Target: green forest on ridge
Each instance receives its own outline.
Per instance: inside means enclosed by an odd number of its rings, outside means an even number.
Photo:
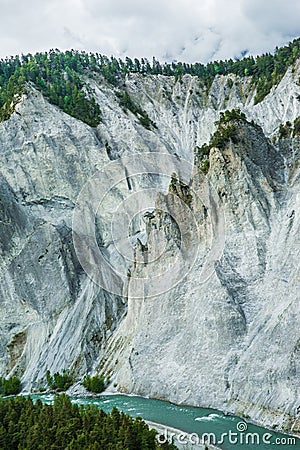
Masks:
[[[109,83],[119,89],[124,90],[124,81],[126,74],[131,73],[172,76],[179,80],[185,74],[199,77],[208,88],[216,75],[223,75],[234,74],[241,77],[251,77],[252,81],[256,88],[255,104],[259,102],[269,93],[272,86],[279,82],[285,73],[288,67],[296,61],[300,54],[300,38],[281,48],[276,48],[274,54],[268,53],[257,57],[249,56],[239,60],[228,60],[211,62],[205,65],[200,63],[189,64],[180,62],[166,63],[161,63],[154,58],[151,63],[146,59],[132,59],[127,57],[123,60],[113,57],[109,58],[101,54],[81,52],[72,50],[64,52],[57,50],[50,50],[49,52],[10,57],[0,60],[0,121],[7,120],[14,110],[15,105],[26,90],[26,83],[32,82],[35,86],[52,104],[56,105],[68,114],[95,128],[101,121],[101,113],[100,108],[93,96],[93,90],[88,81],[101,76]],[[140,115],[140,121],[149,127],[152,125],[142,111]]]

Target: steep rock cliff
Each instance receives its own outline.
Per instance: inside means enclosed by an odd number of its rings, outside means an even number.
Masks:
[[[126,81],[127,91],[147,113],[155,125],[149,130],[144,128],[132,113],[121,108],[115,90],[102,80],[91,82],[102,111],[102,122],[95,130],[50,105],[31,85],[9,120],[0,124],[1,220],[0,374],[18,373],[26,390],[44,383],[46,371],[70,369],[78,379],[88,372],[99,370],[109,373],[120,390],[246,414],[262,423],[290,428],[298,406],[299,350],[299,306],[298,299],[299,277],[299,137],[277,141],[279,123],[292,122],[300,115],[299,65],[289,69],[284,78],[260,104],[253,106],[255,93],[250,79],[240,79],[234,76],[217,76],[208,92],[197,77],[186,76],[176,81],[173,77],[129,75]],[[123,181],[113,188],[96,215],[97,239],[107,256],[127,277],[122,295],[106,292],[86,275],[77,258],[72,239],[72,216],[78,195],[90,176],[112,160],[137,155],[142,160],[142,153],[169,154],[178,160],[178,171],[183,160],[193,163],[194,149],[210,139],[221,110],[239,108],[262,128],[241,122],[235,141],[229,141],[224,149],[213,148],[210,153],[210,168],[206,178],[217,196],[224,219],[224,249],[213,261],[213,275],[203,283],[198,279],[214,238],[213,218],[215,205],[212,196],[203,193],[204,178],[196,168],[189,184],[188,204],[200,223],[198,243],[186,223],[187,244],[198,246],[197,256],[187,276],[169,291],[157,296],[135,298],[134,274],[144,275],[150,284],[154,274],[172,265],[173,258],[186,259],[178,244],[178,229],[170,214],[184,217],[187,198],[179,205],[166,194],[174,167],[164,167],[165,177],[145,176],[130,177],[126,166],[122,167]],[[116,206],[141,188],[160,192],[148,214],[137,217],[132,226],[132,263],[128,263],[111,245],[110,223]],[[155,265],[147,263],[160,247],[166,250]]]

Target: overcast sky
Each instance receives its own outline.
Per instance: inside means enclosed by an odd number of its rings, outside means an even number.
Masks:
[[[279,46],[300,35],[300,0],[0,0],[0,57],[16,54],[49,50],[50,48],[87,50],[120,57],[149,57],[155,56],[161,60],[179,60],[189,62],[199,61],[204,62],[211,60],[238,57],[244,52],[256,54],[274,50],[275,46]]]

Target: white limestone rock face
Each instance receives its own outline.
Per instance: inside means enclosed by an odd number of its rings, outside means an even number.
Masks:
[[[208,177],[220,196],[225,217],[225,243],[223,255],[216,263],[214,275],[204,284],[199,284],[199,276],[207,247],[199,245],[199,255],[192,270],[179,286],[160,296],[139,300],[129,297],[128,312],[116,333],[115,338],[118,343],[123,339],[123,351],[116,351],[112,343],[108,350],[112,356],[105,370],[113,369],[120,389],[186,404],[205,405],[248,416],[268,426],[277,425],[282,428],[298,430],[293,418],[299,402],[299,304],[297,294],[299,286],[299,245],[298,241],[299,221],[296,217],[299,187],[294,184],[300,173],[295,171],[292,178],[287,175],[284,157],[267,142],[261,130],[242,124],[237,143],[228,145],[224,150],[212,149]],[[165,230],[161,241],[154,243],[159,247],[165,247],[169,232],[168,223],[160,222],[159,226]],[[210,240],[209,219],[203,218],[201,234],[206,242]],[[202,186],[196,174],[190,189],[197,194]],[[194,196],[192,207],[196,214],[204,207]],[[294,153],[299,155],[299,137],[288,144],[294,147]],[[144,278],[154,275],[150,264],[144,268]],[[168,252],[161,262],[161,271],[168,263]],[[148,243],[150,256],[153,245],[150,232]],[[206,206],[210,215],[210,204]]]
[[[207,406],[247,415],[263,424],[289,428],[299,402],[299,238],[300,181],[299,162],[299,137],[276,141],[279,124],[300,116],[299,66],[288,71],[283,79],[259,105],[253,105],[255,93],[249,79],[217,76],[208,92],[196,77],[186,76],[176,82],[172,77],[131,75],[126,80],[127,91],[155,123],[151,130],[145,129],[133,114],[120,108],[115,90],[103,81],[91,82],[102,111],[102,122],[95,130],[69,116],[50,104],[31,86],[8,121],[0,123],[0,267],[0,376],[15,373],[22,377],[24,389],[35,388],[44,383],[46,371],[71,370],[78,382],[85,373],[99,370],[111,375],[119,390],[196,405]],[[223,252],[214,262],[214,274],[204,283],[200,283],[200,274],[214,239],[212,226],[215,207],[212,200],[203,201],[203,180],[199,174],[194,176],[189,187],[191,198],[180,192],[200,222],[199,241],[195,243],[189,222],[186,218],[187,244],[198,249],[198,256],[188,275],[172,289],[155,297],[148,296],[155,282],[154,276],[172,266],[175,259],[184,261],[186,255],[180,251],[178,229],[169,214],[185,218],[184,208],[166,196],[172,169],[164,168],[167,176],[163,180],[151,175],[128,178],[127,166],[122,167],[123,181],[113,188],[97,213],[96,228],[97,237],[109,260],[128,276],[123,297],[106,292],[87,276],[77,258],[72,239],[72,216],[78,195],[91,175],[114,159],[135,154],[143,161],[143,154],[150,152],[175,156],[179,166],[182,160],[193,162],[195,147],[209,141],[220,112],[236,106],[263,128],[241,123],[236,142],[231,142],[222,150],[213,147],[210,154],[210,167],[207,177],[219,200],[225,219],[224,231],[225,243]],[[154,187],[159,193],[155,210],[144,216],[135,218],[130,229],[133,263],[125,259],[114,248],[111,238],[111,220],[118,205],[141,188]],[[146,277],[144,298],[136,299],[135,273]],[[166,249],[155,265],[146,262],[161,249]],[[266,139],[274,137],[275,147]]]

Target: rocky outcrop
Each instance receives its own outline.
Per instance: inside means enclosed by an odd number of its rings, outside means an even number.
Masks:
[[[176,82],[172,77],[131,75],[126,80],[127,90],[158,128],[145,129],[132,113],[121,108],[115,90],[103,81],[92,84],[102,112],[102,122],[95,130],[50,105],[31,85],[9,120],[0,124],[0,243],[1,266],[0,323],[0,375],[15,373],[22,377],[24,390],[44,383],[46,370],[59,371],[69,368],[78,379],[88,372],[99,370],[109,374],[120,390],[195,405],[208,406],[247,415],[261,423],[297,430],[295,418],[299,400],[299,306],[298,302],[299,274],[299,137],[277,141],[278,125],[300,116],[299,66],[290,69],[282,80],[260,104],[253,106],[255,93],[249,78],[240,80],[234,76],[217,76],[208,92],[196,77],[186,76]],[[102,178],[109,187],[108,194],[95,214],[97,242],[108,260],[125,278],[122,295],[106,291],[87,276],[78,260],[72,238],[72,218],[78,195],[92,174],[112,161],[136,155],[145,168],[144,175],[132,176],[129,165],[119,166],[123,180],[115,186],[109,183],[110,175],[108,167]],[[245,121],[238,124],[236,139],[229,141],[224,149],[212,148],[207,179],[196,166],[188,178],[186,170],[184,183],[168,194],[170,177],[176,165],[179,173],[183,164],[192,164],[195,147],[207,142],[214,131],[220,111],[239,107],[258,127]],[[121,236],[117,247],[112,239],[111,225],[118,205],[127,202],[131,194],[136,194],[134,206],[139,213],[132,219],[128,233],[131,244],[126,258],[122,255],[123,243]],[[171,155],[175,163],[168,166],[161,157],[162,177],[150,172],[146,156],[148,152],[158,155]],[[169,289],[151,297],[157,274],[168,270]],[[212,254],[217,233],[221,239],[209,265],[214,269],[210,277],[201,277],[207,256]],[[156,191],[152,208],[141,200],[140,189]],[[191,253],[195,256],[181,277],[178,269],[171,270],[175,261],[183,265]],[[142,297],[136,295],[135,276],[146,278]],[[174,218],[181,218],[181,229]],[[195,232],[193,216],[198,224]]]
[[[222,256],[215,264],[215,274],[203,284],[199,279],[205,257],[208,252],[207,243],[211,237],[209,219],[213,205],[199,203],[195,194],[200,190],[203,176],[196,174],[190,187],[193,199],[191,206],[196,215],[200,213],[200,235],[205,241],[199,244],[198,255],[193,268],[178,286],[160,296],[129,301],[128,313],[115,336],[120,344],[120,334],[124,340],[123,353],[118,351],[116,357],[114,347],[110,345],[111,361],[106,369],[115,371],[119,387],[126,392],[133,392],[187,404],[206,405],[248,416],[268,426],[276,425],[282,428],[297,430],[298,426],[294,419],[298,404],[298,335],[297,327],[299,308],[296,291],[298,287],[298,245],[296,237],[300,222],[296,219],[298,188],[290,186],[286,174],[284,157],[268,143],[262,132],[249,125],[241,126],[237,143],[228,145],[222,152],[216,148],[211,151],[208,177],[219,194],[225,217],[224,233],[225,243]],[[169,234],[169,219],[159,220],[159,213],[151,220],[164,230],[158,243],[158,233],[150,232],[148,238],[149,258],[151,261],[151,245],[168,249],[161,263],[160,271],[166,266],[174,245],[166,244]],[[147,264],[143,273],[146,279],[156,272]],[[299,137],[292,144],[299,152]]]

